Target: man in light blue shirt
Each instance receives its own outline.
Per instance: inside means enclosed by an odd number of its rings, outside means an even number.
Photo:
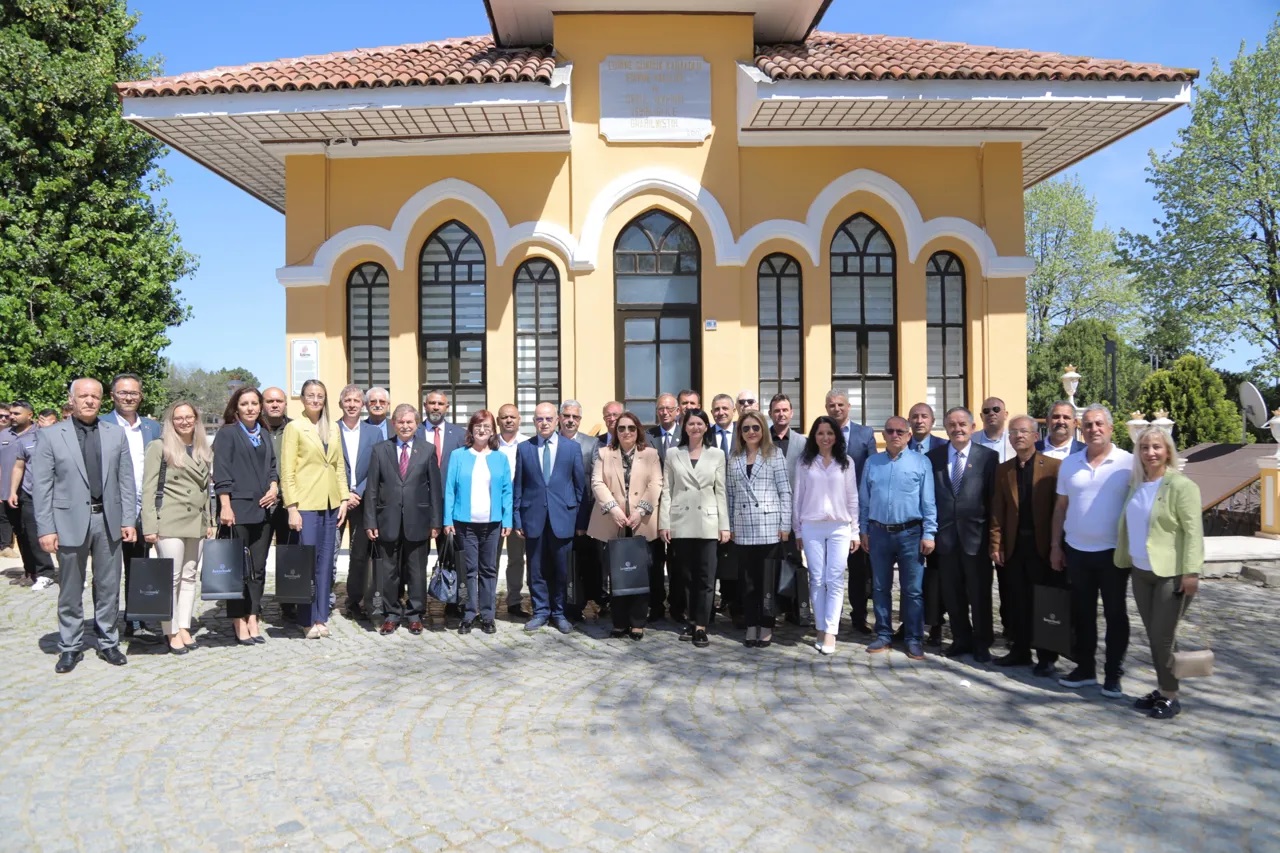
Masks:
[[[869,552],[872,566],[876,640],[867,648],[870,653],[888,652],[891,648],[893,631],[891,619],[893,571],[894,563],[898,564],[905,621],[904,630],[908,656],[915,660],[923,660],[923,558],[933,551],[937,522],[932,469],[928,457],[904,451],[911,433],[908,421],[895,415],[887,420],[883,432],[886,450],[867,459],[859,485],[859,500],[861,539],[863,548]]]

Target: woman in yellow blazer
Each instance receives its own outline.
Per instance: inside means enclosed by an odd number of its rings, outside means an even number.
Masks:
[[[209,490],[212,460],[212,453],[195,406],[185,401],[176,401],[163,414],[161,438],[147,444],[144,455],[141,517],[146,542],[155,546],[158,557],[173,560],[172,620],[162,622],[162,631],[168,637],[170,653],[185,654],[195,645],[190,630],[195,603],[196,580],[204,540],[212,537]],[[163,488],[159,483],[162,466],[164,470]]]
[[[1195,483],[1171,467],[1177,451],[1168,432],[1151,426],[1137,436],[1134,480],[1119,521],[1119,534],[1114,560],[1117,567],[1136,569],[1132,573],[1135,602],[1147,631],[1159,689],[1135,701],[1135,707],[1158,719],[1170,719],[1180,712],[1178,679],[1172,674],[1177,626],[1191,597],[1196,594],[1204,553],[1200,490]]]
[[[691,620],[680,636],[680,640],[690,640],[699,648],[709,644],[706,628],[712,613],[716,572],[716,545],[729,541],[730,523],[726,495],[726,456],[709,441],[710,419],[702,409],[691,409],[684,414],[679,445],[666,454],[659,518],[659,534],[671,547],[677,577],[671,582],[687,584]]]
[[[657,510],[661,499],[663,481],[662,464],[656,449],[646,446],[642,425],[638,416],[628,410],[618,417],[611,431],[613,440],[609,446],[601,447],[590,478],[596,508],[588,524],[588,535],[599,543],[602,565],[607,565],[603,555],[604,543],[622,535],[624,528],[652,543],[658,536]],[[650,594],[611,596],[610,606],[613,623],[612,638],[627,636],[637,641],[643,638]]]
[[[327,411],[327,389],[318,379],[305,381],[302,390],[304,417],[290,420],[283,433],[279,468],[280,478],[290,529],[299,531],[302,544],[315,546],[315,593],[311,606],[299,605],[297,619],[309,640],[329,636],[327,625],[338,527],[345,519],[349,497],[341,441],[332,431]]]

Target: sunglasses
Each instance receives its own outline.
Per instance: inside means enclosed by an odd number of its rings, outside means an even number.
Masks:
[[[740,425],[739,430],[744,434],[748,434],[761,432],[761,427],[757,424],[748,424],[744,425]]]
[[[883,434],[887,436],[893,435],[896,436],[907,435],[910,430],[898,428],[883,428]]]
[[[756,405],[756,399],[738,399],[738,405]]]
[[[988,408],[983,408],[980,412],[984,415],[999,413],[1002,411],[1002,407],[998,406]]]
[[[615,429],[618,433],[627,432],[637,432],[638,430],[637,426],[626,424],[621,425],[617,425]]]

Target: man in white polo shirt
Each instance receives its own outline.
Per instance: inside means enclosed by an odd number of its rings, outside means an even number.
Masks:
[[[1113,422],[1109,410],[1098,403],[1086,408],[1081,422],[1086,451],[1068,456],[1062,463],[1058,478],[1050,559],[1053,570],[1067,572],[1072,589],[1072,620],[1075,630],[1075,669],[1058,682],[1072,688],[1096,684],[1097,600],[1101,593],[1106,627],[1103,696],[1121,698],[1122,663],[1128,646],[1130,629],[1126,603],[1129,569],[1116,568],[1114,561],[1118,525],[1132,473],[1133,456],[1112,444]]]

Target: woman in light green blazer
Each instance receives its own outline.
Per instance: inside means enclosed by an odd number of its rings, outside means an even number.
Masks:
[[[1132,568],[1134,598],[1148,635],[1159,688],[1135,701],[1135,706],[1157,719],[1169,719],[1180,713],[1179,682],[1172,672],[1178,622],[1196,591],[1204,556],[1201,495],[1197,484],[1172,468],[1177,452],[1170,435],[1160,428],[1148,427],[1137,437],[1134,479],[1120,519],[1117,546],[1114,559],[1117,568]]]
[[[145,449],[142,494],[142,522],[146,543],[154,545],[159,558],[173,560],[173,618],[162,623],[162,630],[168,636],[170,653],[183,654],[196,645],[189,631],[195,604],[196,579],[204,540],[213,536],[214,528],[210,526],[210,484],[212,453],[195,407],[187,401],[177,401],[163,415],[161,438],[150,442]],[[163,469],[163,487],[160,481]]]

